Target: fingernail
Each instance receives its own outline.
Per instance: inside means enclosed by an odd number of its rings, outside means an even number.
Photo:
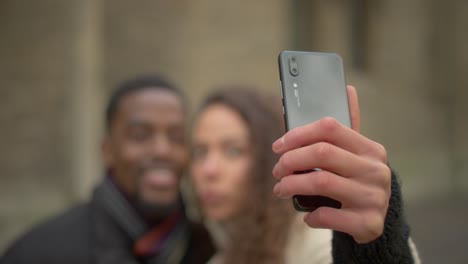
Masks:
[[[272,172],[273,176],[278,179],[277,174],[277,169],[278,171],[277,166],[277,164],[276,164],[273,169]]]
[[[313,228],[317,228],[311,225],[314,223],[310,220],[312,220],[312,213],[306,213],[308,214],[304,215],[303,220],[306,224]]]
[[[273,151],[277,153],[282,151],[283,147],[284,149],[284,145],[285,139],[284,141],[284,136],[282,137],[273,143]]]
[[[280,196],[281,192],[281,182],[278,182],[274,187],[273,192],[276,196]]]

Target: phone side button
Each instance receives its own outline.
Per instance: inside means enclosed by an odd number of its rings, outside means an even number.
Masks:
[[[282,82],[280,79],[279,83],[280,85],[281,97],[283,98],[284,97],[283,94]]]
[[[283,115],[285,114],[284,108],[284,104],[282,107]]]

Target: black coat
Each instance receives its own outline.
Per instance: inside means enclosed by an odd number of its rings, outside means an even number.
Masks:
[[[131,250],[133,245],[131,240],[109,215],[90,202],[70,209],[63,214],[48,221],[36,227],[19,239],[5,254],[0,260],[0,264],[59,264],[90,264],[145,263],[136,259]],[[189,223],[190,233],[188,246],[182,262],[187,264],[206,263],[215,251],[209,235],[204,227],[194,223]]]

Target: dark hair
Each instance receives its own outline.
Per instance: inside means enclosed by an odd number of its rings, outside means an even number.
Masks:
[[[225,263],[283,263],[285,258],[285,250],[288,233],[293,214],[289,200],[280,199],[275,197],[272,192],[273,187],[276,182],[272,175],[272,170],[279,157],[273,153],[271,147],[273,142],[284,134],[285,129],[280,106],[280,98],[268,97],[257,92],[255,88],[246,86],[227,86],[220,89],[207,97],[200,109],[200,113],[209,106],[216,104],[222,104],[232,109],[240,115],[247,125],[249,131],[254,161],[250,177],[251,181],[245,206],[247,213],[241,220],[234,223],[234,232],[231,243],[226,251]]]
[[[109,101],[107,105],[105,114],[106,122],[106,126],[107,130],[110,130],[111,124],[116,113],[123,98],[126,96],[142,90],[151,89],[164,90],[172,92],[178,96],[185,106],[185,100],[183,95],[181,91],[171,82],[167,79],[161,75],[157,74],[149,74],[145,75],[141,75],[123,82],[119,85],[116,88],[112,93]]]

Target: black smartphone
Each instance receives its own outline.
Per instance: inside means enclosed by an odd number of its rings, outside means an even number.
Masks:
[[[341,123],[349,127],[351,126],[347,92],[342,60],[338,54],[334,53],[306,52],[300,51],[282,51],[279,55],[278,59],[281,85],[283,108],[285,125],[287,130],[308,124],[327,116],[335,118]],[[319,207],[326,206],[336,208],[340,208],[342,203],[330,198],[322,196],[317,196],[295,195],[293,198],[293,203],[296,210],[309,212],[313,211]]]

